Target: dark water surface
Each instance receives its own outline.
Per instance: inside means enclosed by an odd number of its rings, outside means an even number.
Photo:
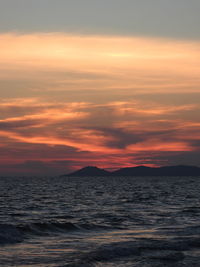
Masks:
[[[81,266],[85,267],[98,266],[136,266],[141,267],[174,266],[200,266],[200,177],[145,177],[124,178],[120,177],[108,177],[96,178],[0,178],[0,266],[35,266],[39,267],[56,266]]]

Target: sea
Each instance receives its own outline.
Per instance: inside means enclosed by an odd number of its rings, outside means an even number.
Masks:
[[[7,267],[11,266],[28,267],[111,267],[115,266],[124,267],[156,267],[160,266],[187,267],[200,266],[200,177],[55,177],[31,178],[20,177],[16,178],[0,178],[0,267]]]

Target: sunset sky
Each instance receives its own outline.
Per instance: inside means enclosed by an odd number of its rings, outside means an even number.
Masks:
[[[171,1],[161,0],[100,0],[0,0],[0,171],[0,175],[46,175],[63,174],[85,166],[92,165],[111,170],[121,167],[126,167],[139,165],[156,166],[185,164],[200,166],[200,15],[200,0],[175,0]]]

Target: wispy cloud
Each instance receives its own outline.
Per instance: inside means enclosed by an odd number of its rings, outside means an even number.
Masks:
[[[94,90],[119,90],[132,89],[132,93],[153,93],[158,92],[162,93],[167,91],[180,93],[189,91],[199,92],[200,76],[199,66],[200,56],[199,41],[188,42],[165,39],[127,37],[85,36],[61,34],[62,33],[42,34],[27,34],[23,35],[10,33],[10,34],[0,34],[0,58],[1,68],[0,79],[4,81],[5,90],[11,90],[10,86],[14,87],[27,85],[22,91],[28,90],[30,94],[36,91],[41,94],[45,91],[52,91],[83,90],[87,89]]]

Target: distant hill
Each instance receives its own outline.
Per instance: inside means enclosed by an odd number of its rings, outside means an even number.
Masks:
[[[130,167],[126,168],[122,168],[118,170],[113,172],[109,172],[103,169],[96,167],[91,166],[85,167],[79,170],[69,174],[62,176],[77,176],[84,177],[89,176],[87,177],[96,176],[200,176],[200,169],[199,167],[191,166],[187,166],[181,165],[179,166],[168,166],[155,168],[144,166]]]
[[[89,167],[85,167],[79,170],[64,176],[78,176],[76,177],[81,176],[81,177],[84,176],[89,176],[87,177],[96,176],[110,176],[111,174],[110,172],[106,171],[103,169],[97,168],[99,167],[87,166]]]
[[[122,168],[116,171],[112,172],[112,175],[117,176],[150,176],[155,175],[155,173],[157,169],[158,168],[153,168],[145,166],[139,166],[135,167],[132,167]]]
[[[139,166],[137,167],[123,168],[116,171],[112,173],[112,175],[119,176],[196,176],[200,175],[200,168],[193,166],[168,166],[164,167],[154,168],[143,166]]]

